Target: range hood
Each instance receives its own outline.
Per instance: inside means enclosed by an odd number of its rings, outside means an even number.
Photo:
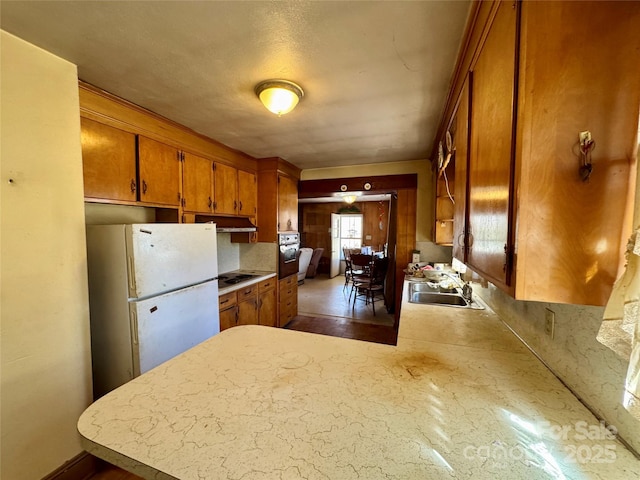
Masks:
[[[242,217],[207,217],[207,223],[215,223],[217,232],[256,232],[257,228],[248,218]]]

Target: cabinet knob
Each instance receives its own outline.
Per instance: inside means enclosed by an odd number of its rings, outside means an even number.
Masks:
[[[136,189],[136,182],[132,179],[130,184],[131,192],[134,193],[135,193]]]
[[[211,198],[209,195],[208,200],[208,208],[211,209],[212,207],[212,203],[213,203]]]
[[[238,202],[236,201],[234,201],[234,211],[238,209],[237,208]]]
[[[143,180],[142,183],[142,193],[145,194],[146,194],[147,190],[147,185],[145,180]]]
[[[243,205],[242,206],[242,201],[240,201],[239,204],[239,211],[242,211]]]

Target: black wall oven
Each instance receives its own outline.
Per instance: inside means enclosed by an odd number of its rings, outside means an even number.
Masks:
[[[298,254],[300,247],[300,237],[299,233],[278,234],[279,254],[278,278],[281,279],[297,273],[299,268],[298,258]]]

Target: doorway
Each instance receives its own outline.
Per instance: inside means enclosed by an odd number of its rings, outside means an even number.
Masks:
[[[388,272],[388,308],[394,312],[396,325],[399,319],[404,269],[411,260],[411,253],[415,249],[416,229],[417,187],[417,173],[365,177],[348,177],[312,180],[303,180],[299,182],[298,193],[301,206],[306,202],[321,199],[330,202],[339,201],[342,192],[352,192],[363,197],[392,194],[392,200],[386,219],[393,227],[389,232],[387,254],[390,260]],[[330,238],[328,224],[324,229],[320,228],[302,231],[304,237],[327,242]],[[325,247],[325,252],[331,252],[330,243]]]

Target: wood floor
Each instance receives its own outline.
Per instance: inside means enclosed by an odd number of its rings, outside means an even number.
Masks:
[[[391,345],[395,345],[397,340],[397,331],[391,326],[362,323],[358,323],[344,318],[330,318],[301,316],[297,316],[284,327],[287,329],[353,339]]]
[[[135,475],[124,470],[120,469],[105,462],[104,467],[101,471],[91,477],[90,476],[90,480],[141,480],[141,478]]]

